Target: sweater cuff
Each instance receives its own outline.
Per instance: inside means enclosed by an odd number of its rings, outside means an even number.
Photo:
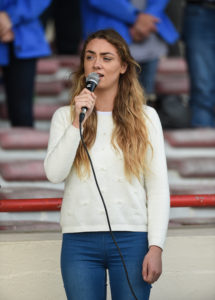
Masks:
[[[158,238],[151,238],[153,239],[149,239],[149,246],[148,244],[149,247],[154,246],[156,246],[162,249],[163,251],[164,247],[164,241],[160,241],[162,240]]]

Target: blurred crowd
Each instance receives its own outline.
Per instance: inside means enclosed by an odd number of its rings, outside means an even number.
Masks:
[[[5,88],[9,118],[12,126],[34,127],[33,105],[34,85],[36,70],[36,63],[39,58],[54,54],[61,55],[75,55],[79,53],[83,40],[91,33],[102,28],[112,28],[118,31],[128,43],[132,55],[139,64],[141,68],[139,79],[143,87],[149,103],[159,110],[159,101],[165,101],[164,97],[156,96],[155,82],[159,61],[162,57],[171,56],[181,56],[185,58],[188,68],[190,83],[190,91],[188,105],[182,110],[178,109],[178,102],[183,106],[181,96],[171,95],[171,109],[182,114],[178,117],[185,122],[168,124],[170,128],[186,127],[199,128],[215,127],[215,64],[214,60],[215,50],[215,0],[95,0],[62,0],[1,0],[0,5],[0,64],[2,68],[3,80]],[[51,19],[54,25],[54,40],[51,44],[46,41],[45,31]]]

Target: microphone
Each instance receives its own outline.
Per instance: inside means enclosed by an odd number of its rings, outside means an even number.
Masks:
[[[93,92],[98,84],[100,79],[99,75],[97,74],[99,73],[93,72],[89,74],[86,79],[86,87],[89,91]],[[82,122],[84,120],[86,112],[87,112],[88,108],[87,107],[83,107],[82,106],[81,111],[79,118],[80,122]]]

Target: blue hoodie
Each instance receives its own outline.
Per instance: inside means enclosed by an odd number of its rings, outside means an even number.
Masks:
[[[49,6],[51,0],[0,0],[0,11],[3,11],[7,13],[12,23],[12,29],[14,33],[14,53],[15,57],[22,59],[33,58],[50,55],[50,49],[45,37],[43,28],[39,21],[39,17],[44,10]],[[9,45],[6,43],[0,43],[0,65],[5,65],[9,64]]]

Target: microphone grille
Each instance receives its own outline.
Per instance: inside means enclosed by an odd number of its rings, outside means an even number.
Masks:
[[[89,74],[86,79],[86,82],[91,81],[97,82],[95,83],[98,85],[100,78],[98,74],[99,73],[93,72]]]

